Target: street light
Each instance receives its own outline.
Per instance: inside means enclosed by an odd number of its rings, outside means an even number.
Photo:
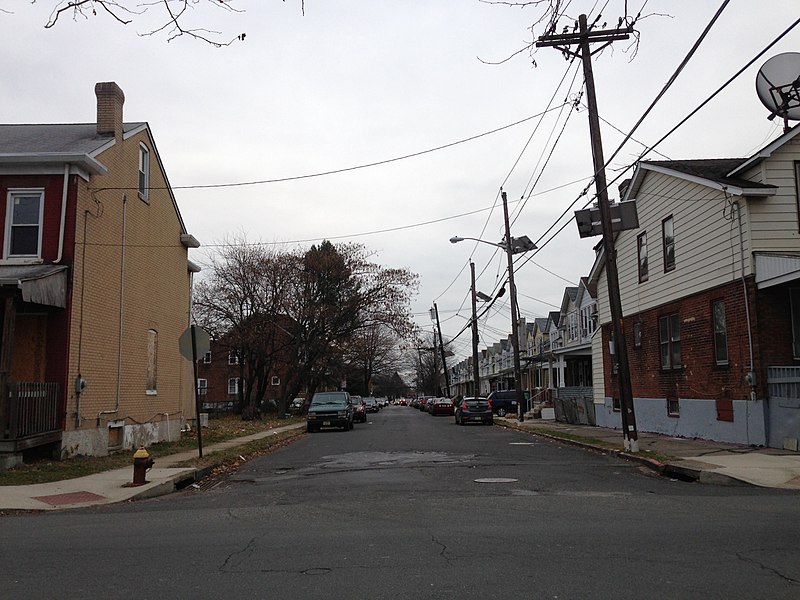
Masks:
[[[518,415],[518,421],[524,421],[524,397],[522,387],[518,327],[518,317],[517,294],[514,281],[513,260],[513,255],[538,248],[527,236],[516,238],[511,237],[508,213],[506,191],[501,192],[503,204],[505,232],[504,240],[499,243],[492,242],[476,238],[454,236],[450,238],[450,242],[454,244],[465,240],[470,240],[495,246],[504,250],[507,254],[508,272],[508,278],[510,289],[511,308],[512,342],[514,369],[514,377]]]

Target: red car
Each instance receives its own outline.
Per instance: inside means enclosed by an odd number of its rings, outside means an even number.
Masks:
[[[353,408],[353,421],[358,422],[367,423],[366,405],[363,399],[359,396],[351,396],[351,401]]]
[[[454,413],[454,406],[451,400],[446,398],[437,398],[429,400],[428,411],[432,416],[441,415],[447,415],[452,416]]]

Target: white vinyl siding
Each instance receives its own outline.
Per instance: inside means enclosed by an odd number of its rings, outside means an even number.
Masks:
[[[738,223],[733,225],[722,216],[727,203],[724,192],[656,172],[648,172],[637,194],[637,204],[640,228],[622,232],[616,242],[621,297],[624,315],[636,314],[735,280],[740,276]],[[676,241],[679,240],[679,258],[675,269],[664,273],[663,252],[648,252],[649,281],[646,286],[639,285],[639,274],[637,237],[643,231],[657,231],[660,239],[662,221],[671,214],[673,218]],[[598,281],[598,305],[600,309],[600,323],[610,322],[605,272]],[[745,232],[744,247],[746,273],[750,273],[750,249],[749,240]],[[743,210],[744,231],[747,232],[747,213]]]
[[[746,178],[769,184],[779,186],[776,195],[764,198],[755,198],[748,201],[748,211],[751,223],[751,233],[753,251],[797,251],[800,241],[798,230],[798,201],[795,181],[794,162],[800,160],[800,141],[796,137],[792,142],[776,150],[769,159],[745,173]]]

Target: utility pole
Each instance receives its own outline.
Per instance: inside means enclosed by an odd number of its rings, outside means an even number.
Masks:
[[[536,47],[555,47],[565,53],[581,58],[583,67],[587,100],[596,189],[601,219],[603,244],[606,260],[605,266],[614,340],[614,353],[618,361],[618,377],[624,444],[626,451],[638,452],[638,435],[636,424],[620,294],[610,207],[608,196],[601,136],[592,67],[590,44],[600,42],[604,44],[594,51],[600,51],[614,41],[628,39],[633,31],[632,27],[610,30],[589,31],[586,14],[579,16],[579,32],[541,36],[536,43]],[[579,53],[568,50],[571,45],[578,45]]]
[[[512,238],[510,234],[510,228],[507,204],[507,196],[505,191],[501,192],[503,205],[505,232],[505,248],[507,256],[509,285],[510,289],[511,317],[512,333],[511,332],[512,341],[514,376],[514,381],[519,422],[524,422],[524,394],[522,388],[518,328],[518,317],[517,294],[514,281],[513,260],[514,251]]]
[[[475,276],[475,264],[470,260],[471,279],[472,323],[472,342],[473,364],[473,379],[474,383],[473,390],[473,397],[480,397],[479,373],[478,354],[478,344],[479,340],[477,318],[477,294]]]
[[[451,397],[450,384],[445,355],[444,344],[441,331],[437,305],[434,302],[434,312],[439,336],[441,357],[443,366],[447,399]],[[434,343],[435,341],[435,334],[434,336]]]

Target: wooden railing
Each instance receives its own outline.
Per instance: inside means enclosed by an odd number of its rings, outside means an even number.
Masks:
[[[18,439],[57,431],[61,429],[59,384],[55,383],[25,382],[10,382],[9,386],[8,427],[10,439]]]

